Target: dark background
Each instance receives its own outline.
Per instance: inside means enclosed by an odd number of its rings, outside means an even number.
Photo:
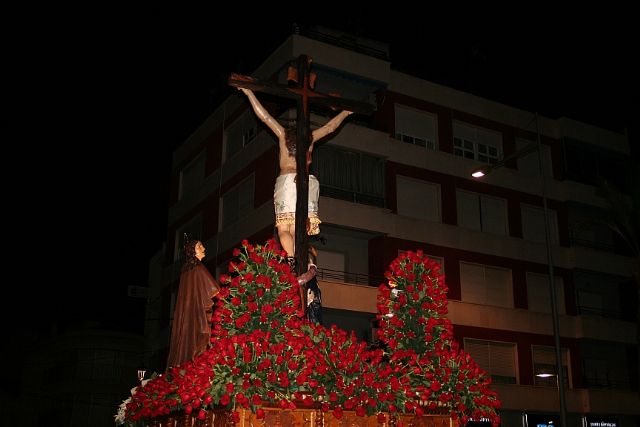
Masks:
[[[558,16],[556,11],[526,23],[521,13],[489,20],[470,13],[468,18],[404,11],[396,16],[384,11],[360,10],[356,16],[315,7],[314,12],[307,15],[280,12],[274,19],[246,18],[247,13],[193,10],[184,17],[169,9],[138,12],[108,10],[98,11],[67,11],[77,18],[33,20],[13,33],[11,71],[6,89],[16,96],[8,116],[16,129],[11,140],[17,154],[5,157],[6,167],[18,166],[19,172],[10,174],[7,198],[17,219],[7,224],[7,248],[20,250],[16,263],[19,279],[6,282],[9,297],[4,305],[15,305],[23,320],[3,323],[14,334],[28,341],[51,330],[51,325],[94,319],[126,329],[141,331],[144,308],[143,300],[126,297],[127,286],[147,286],[148,259],[160,249],[165,238],[171,152],[233,91],[225,83],[230,72],[249,74],[291,33],[294,21],[302,28],[316,23],[390,43],[393,68],[438,83],[550,117],[566,116],[617,131],[630,127],[632,140],[637,140],[637,44],[625,10],[608,13],[596,11],[587,19],[574,13]]]

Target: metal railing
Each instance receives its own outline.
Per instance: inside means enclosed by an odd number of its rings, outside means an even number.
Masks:
[[[380,207],[385,207],[385,201],[384,197],[339,188],[321,184],[320,187],[320,195],[323,196],[352,202]]]
[[[587,375],[585,374],[583,378],[585,388],[609,389],[622,390],[632,390],[633,388],[630,379],[611,379],[608,374],[602,375]]]
[[[356,38],[345,35],[338,36],[332,35],[312,29],[305,29],[300,32],[305,36],[325,43],[344,48],[370,56],[389,61],[389,55],[386,51],[369,46],[358,42]]]
[[[371,286],[378,286],[386,281],[383,276],[374,276],[365,274],[342,271],[322,268],[318,268],[316,276],[317,280],[322,280],[342,282],[352,284]]]
[[[577,305],[578,314],[590,315],[594,315],[608,318],[619,319],[623,319],[624,317],[622,312],[617,310],[609,310],[598,307],[592,307],[581,305]]]
[[[570,230],[570,246],[580,246],[597,250],[611,252],[615,252],[615,245],[608,243],[600,242],[590,239],[586,239],[575,236],[579,232],[575,230]]]

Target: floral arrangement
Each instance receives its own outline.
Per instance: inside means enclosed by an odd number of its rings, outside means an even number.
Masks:
[[[380,323],[380,339],[387,344],[391,367],[401,369],[402,375],[390,379],[397,405],[404,405],[404,412],[414,411],[418,414],[423,413],[425,407],[432,410],[443,406],[448,408],[453,418],[459,418],[463,425],[472,419],[488,418],[495,426],[500,422],[496,410],[501,406],[495,392],[489,389],[491,378],[482,371],[469,355],[460,350],[453,338],[453,327],[449,319],[444,317],[447,313],[447,289],[438,264],[424,255],[422,251],[404,253],[394,260],[385,274],[389,284],[379,286],[378,307]]]
[[[414,413],[419,415],[432,410],[447,411],[464,424],[470,419],[489,418],[495,426],[500,422],[496,410],[501,405],[494,392],[489,390],[490,378],[452,341],[452,325],[444,316],[447,311],[446,287],[438,265],[420,253],[406,253],[395,260],[386,276],[390,283],[380,285],[378,299],[379,338],[386,348],[370,350],[365,343],[335,326],[328,328],[301,320],[298,282],[284,258],[284,254],[271,239],[264,245],[252,245],[245,241],[233,252],[238,262],[229,263],[229,274],[219,277],[222,284],[214,312],[211,348],[181,366],[171,368],[142,386],[123,405],[126,411],[117,418],[130,426],[143,425],[143,420],[175,412],[196,413],[199,419],[206,419],[207,411],[215,406],[233,410],[233,419],[239,420],[238,408],[251,409],[259,419],[265,417],[264,406],[287,408],[319,406],[326,412],[331,411],[336,418],[341,418],[344,410],[354,411],[360,416],[377,415],[382,422],[386,413]]]

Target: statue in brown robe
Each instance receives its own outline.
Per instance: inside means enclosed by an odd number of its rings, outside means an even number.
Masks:
[[[220,287],[208,270],[201,262],[205,255],[205,249],[200,241],[190,241],[185,244],[185,254],[186,258],[182,269],[174,314],[167,367],[177,366],[192,359],[198,354],[206,349],[210,341],[211,328],[210,323],[213,303],[212,298],[219,292]]]

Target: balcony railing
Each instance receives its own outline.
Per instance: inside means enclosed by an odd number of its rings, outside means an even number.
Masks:
[[[353,51],[384,60],[389,60],[389,56],[387,51],[370,46],[359,42],[357,38],[351,37],[347,35],[334,35],[311,28],[301,31],[302,35],[322,42],[340,47],[346,48]]]
[[[579,246],[602,251],[611,252],[615,252],[615,245],[608,243],[600,242],[590,239],[586,239],[577,237],[578,232],[574,230],[570,230],[570,246]]]
[[[336,281],[341,282],[369,286],[378,286],[386,281],[383,276],[374,276],[365,274],[341,271],[323,268],[319,268],[316,276],[318,280]]]
[[[385,201],[384,197],[348,190],[321,184],[320,187],[320,194],[323,196],[352,202],[380,207],[385,207]]]
[[[583,378],[584,378],[584,384],[585,388],[611,389],[620,390],[631,390],[633,389],[631,381],[628,379],[613,379],[609,378],[609,375],[589,375],[585,374]]]
[[[624,317],[622,312],[617,310],[609,310],[598,307],[592,307],[581,305],[577,305],[578,314],[585,315],[591,315],[600,316],[608,318],[619,319],[623,319]]]

